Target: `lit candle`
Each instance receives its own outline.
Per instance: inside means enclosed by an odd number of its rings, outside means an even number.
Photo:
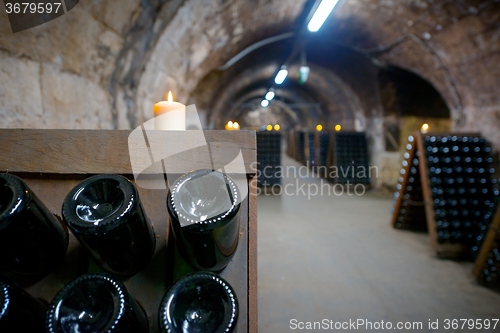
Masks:
[[[185,130],[186,124],[186,108],[184,104],[177,102],[173,101],[171,90],[168,93],[167,101],[160,101],[154,105],[155,127],[156,130]]]

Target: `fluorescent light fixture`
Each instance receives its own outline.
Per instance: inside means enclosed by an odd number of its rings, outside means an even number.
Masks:
[[[271,101],[275,96],[275,95],[274,91],[270,90],[266,93],[265,98],[266,100]]]
[[[265,108],[266,107],[269,105],[269,101],[265,99],[261,101],[261,106]]]
[[[331,12],[338,2],[340,0],[322,0],[320,4],[317,8],[311,19],[308,24],[308,31],[315,32],[319,30]]]
[[[275,83],[279,85],[280,84],[282,84],[285,80],[288,74],[288,72],[285,66],[282,66],[280,70],[277,74],[275,78]]]

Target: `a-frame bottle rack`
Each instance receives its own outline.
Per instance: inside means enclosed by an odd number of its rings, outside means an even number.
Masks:
[[[409,140],[394,202],[392,224],[396,228],[423,229],[427,226],[431,244],[439,258],[472,258],[477,255],[492,219],[498,194],[492,174],[494,170],[491,167],[491,149],[485,139],[476,134],[423,134],[416,132]]]
[[[479,283],[491,288],[500,289],[500,209],[497,209],[494,219],[489,228],[476,260],[473,272]]]

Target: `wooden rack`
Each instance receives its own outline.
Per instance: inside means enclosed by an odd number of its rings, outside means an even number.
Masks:
[[[391,223],[393,227],[400,229],[427,230],[426,213],[422,190],[422,180],[418,167],[420,154],[417,150],[414,135],[408,138],[407,150],[404,156],[403,167],[401,170],[398,184],[398,188],[395,195],[393,206],[393,213]],[[410,184],[409,178],[414,177],[414,183]],[[412,175],[412,170],[417,170],[416,174]]]
[[[1,129],[0,134],[0,172],[8,172],[20,176],[54,214],[60,215],[62,204],[67,193],[79,182],[90,175],[111,173],[124,175],[133,181],[133,175],[128,147],[128,139],[131,131],[125,130],[41,130]],[[219,274],[233,286],[239,300],[239,316],[235,332],[257,332],[257,242],[256,171],[253,167],[256,160],[256,146],[255,131],[203,131],[206,141],[210,145],[213,161],[230,161],[236,157],[229,154],[236,146],[243,156],[246,177],[248,181],[248,197],[243,203],[241,209],[239,245],[232,262]],[[138,187],[141,200],[157,235],[156,251],[151,261],[144,270],[124,282],[132,296],[136,298],[147,313],[152,333],[159,332],[157,313],[161,299],[174,279],[180,276],[186,268],[177,255],[171,236],[166,205],[167,190],[151,190]],[[34,296],[49,302],[62,287],[78,276],[93,269],[74,236],[70,234],[70,240],[67,253],[62,265],[40,281],[33,283],[16,280]],[[195,169],[198,164],[207,162],[200,160],[200,156],[194,151],[185,156],[177,155],[172,157],[171,163],[187,168]],[[185,137],[190,131],[179,132],[179,136]],[[165,141],[165,145],[174,143]]]
[[[307,165],[322,177],[333,183],[346,184],[360,184],[370,186],[368,149],[364,132],[346,132],[291,130],[287,137],[288,142],[287,154],[302,164]],[[355,149],[343,146],[356,143],[360,146]],[[365,170],[365,177],[357,177],[359,170]],[[351,176],[354,169],[354,177]]]
[[[500,207],[498,207],[494,219],[490,226],[475,262],[473,273],[476,278],[480,283],[490,287],[500,289],[500,262],[493,259],[494,256],[493,251],[500,251]],[[490,275],[491,281],[488,281],[488,277],[484,275],[484,270],[488,270],[488,274],[494,273],[496,276],[492,277]],[[487,264],[488,259],[493,260],[493,266],[495,267],[495,271],[491,273],[491,265]]]
[[[429,176],[429,168],[428,164],[429,158],[433,157],[441,158],[438,154],[426,151],[426,147],[424,141],[424,137],[420,132],[416,132],[410,137],[407,152],[408,156],[406,165],[403,169],[398,192],[395,199],[392,220],[392,226],[398,227],[397,220],[400,215],[403,204],[405,200],[410,200],[413,198],[404,198],[407,193],[408,179],[410,175],[410,169],[417,167],[413,162],[418,153],[418,168],[421,184],[422,196],[423,198],[422,203],[425,208],[425,217],[432,247],[438,257],[445,258],[459,258],[471,255],[470,247],[458,242],[457,243],[443,242],[438,242],[438,238],[436,218],[436,212],[434,208],[434,203],[431,186],[431,180]],[[451,136],[462,137],[479,137],[478,133],[459,133],[455,134],[449,133],[431,133],[424,136],[434,137],[447,137]]]

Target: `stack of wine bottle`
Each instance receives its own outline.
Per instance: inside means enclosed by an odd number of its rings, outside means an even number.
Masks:
[[[316,150],[315,133],[313,132],[307,132],[306,135],[307,150],[307,154],[306,158],[307,158],[306,164],[308,167],[313,168],[317,166],[316,161]]]
[[[420,152],[415,149],[415,141],[413,135],[408,138],[407,150],[404,154],[404,159],[402,163],[402,168],[400,172],[400,176],[398,180],[397,189],[394,195],[393,208],[394,217],[393,222],[394,227],[400,229],[422,230],[427,230],[424,201],[422,189],[422,182],[419,169],[419,160]]]
[[[281,177],[278,169],[281,167],[281,133],[277,131],[261,131],[257,133],[257,149],[258,175],[257,181],[259,186],[263,187],[268,186],[272,186],[277,184],[281,184]]]
[[[500,288],[500,232],[496,231],[496,236],[492,243],[487,255],[486,260],[483,265],[478,277],[478,280],[480,283],[489,287]]]
[[[473,254],[477,254],[494,213],[498,191],[493,185],[492,175],[495,171],[491,166],[492,160],[491,149],[485,139],[477,136],[463,136],[450,135],[446,136],[426,136],[424,141],[428,167],[430,184],[435,214],[438,242],[443,243],[447,242],[464,244],[472,250]]]
[[[443,135],[428,135],[424,137],[416,137],[410,136],[396,192],[394,196],[393,217],[393,227],[404,229],[423,229],[426,224],[425,203],[432,206],[434,225],[438,244],[459,244],[468,251],[468,255],[471,259],[476,257],[493,217],[498,202],[499,192],[496,186],[497,182],[492,176],[495,170],[491,167],[492,159],[490,146],[484,138],[477,136]],[[429,185],[430,197],[426,198],[422,188],[427,181]],[[419,151],[416,139],[422,140],[421,146],[424,151]],[[419,163],[424,163],[423,168],[427,172],[420,174],[422,167]]]
[[[21,178],[10,174],[0,174],[0,322],[0,332],[10,333],[19,332],[96,332],[147,333],[154,324],[147,321],[148,315],[129,293],[123,282],[143,269],[154,254],[156,237],[152,226],[145,213],[135,185],[121,175],[98,175],[85,179],[68,193],[62,205],[63,222],[57,219]],[[193,273],[184,276],[172,285],[158,306],[159,326],[163,332],[230,332],[235,328],[238,312],[238,302],[233,288],[217,274],[228,265],[236,250],[239,237],[239,211],[241,198],[237,186],[229,176],[214,170],[196,170],[183,175],[173,184],[166,203],[172,224],[173,233],[180,253],[193,269]],[[101,272],[80,275],[59,291],[48,306],[28,294],[15,280],[25,281],[27,276],[33,281],[39,281],[60,265],[66,253],[69,235],[68,228]]]
[[[366,137],[364,132],[338,132],[335,136],[335,149],[334,154],[336,162],[336,166],[338,170],[337,175],[337,182],[341,184],[370,184],[369,160]]]
[[[328,159],[329,147],[332,134],[332,132],[324,131],[322,131],[318,133],[319,137],[319,158],[318,165],[321,167],[328,167]],[[326,177],[326,174],[322,176]]]

